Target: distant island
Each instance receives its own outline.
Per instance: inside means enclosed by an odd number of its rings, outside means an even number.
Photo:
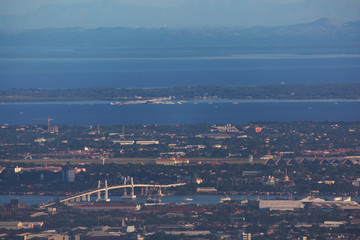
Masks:
[[[183,101],[181,100],[216,99],[258,99],[297,100],[312,100],[335,99],[344,99],[353,100],[360,99],[360,83],[346,83],[342,84],[332,84],[288,85],[284,84],[261,86],[244,86],[240,87],[220,86],[206,86],[184,87],[160,88],[113,88],[99,87],[85,88],[63,89],[10,89],[0,90],[0,103],[21,102],[49,102],[72,101],[92,101],[96,100],[109,101],[117,101],[122,102],[137,101],[153,103],[155,99]]]

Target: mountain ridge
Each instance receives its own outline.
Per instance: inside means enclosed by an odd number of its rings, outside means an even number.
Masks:
[[[76,28],[47,28],[35,30],[11,31],[0,31],[0,46],[63,46],[82,47],[86,46],[109,47],[141,47],[202,46],[226,46],[249,45],[332,45],[347,45],[358,49],[360,36],[360,21],[355,21],[333,24],[331,19],[326,18],[322,18],[311,22],[307,23],[276,27],[253,27],[249,28],[231,27],[222,28],[218,27],[209,28],[139,28],[117,27],[103,27],[92,29]]]
[[[62,2],[51,1],[38,7],[31,7],[31,10],[16,14],[8,15],[4,13],[0,16],[0,29],[37,29],[49,27],[78,27],[89,28],[122,26],[131,27],[160,27],[165,26],[173,28],[184,27],[202,27],[211,26],[215,27],[232,26],[280,26],[286,24],[294,24],[309,21],[324,16],[349,20],[360,19],[360,13],[356,10],[360,8],[360,3],[352,0],[316,0],[289,1],[267,0],[221,0],[177,0],[178,4],[137,4],[132,1],[106,0],[89,1],[83,2],[60,1]],[[1,6],[5,7],[12,4],[8,3]]]

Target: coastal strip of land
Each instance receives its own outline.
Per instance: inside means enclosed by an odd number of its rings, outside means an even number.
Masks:
[[[52,102],[75,101],[117,101],[121,102],[134,101],[151,102],[155,99],[163,99],[175,101],[203,99],[260,99],[269,100],[273,99],[282,100],[313,100],[336,99],[356,100],[360,98],[360,83],[324,84],[308,84],[288,85],[283,83],[278,85],[250,86],[205,86],[183,87],[161,88],[111,88],[99,87],[85,88],[63,89],[20,89],[22,88],[0,90],[0,103],[27,102]]]

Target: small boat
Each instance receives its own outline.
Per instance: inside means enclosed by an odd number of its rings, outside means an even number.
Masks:
[[[224,197],[220,198],[220,201],[218,202],[222,203],[226,202],[231,201],[231,198],[229,197]]]
[[[186,198],[183,200],[188,201],[192,201],[194,199],[190,198]]]
[[[161,199],[159,198],[153,198],[149,197],[146,202],[147,203],[161,203]]]

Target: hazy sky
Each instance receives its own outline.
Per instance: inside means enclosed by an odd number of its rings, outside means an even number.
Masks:
[[[324,17],[335,18],[347,20],[360,20],[360,0],[60,0],[0,0],[0,28],[17,29],[52,27],[83,27],[87,28],[123,26],[132,27],[177,27],[228,26],[269,26],[284,25],[308,22]]]
[[[50,5],[72,5],[78,3],[101,2],[101,0],[43,0],[0,0],[0,15],[18,14],[22,15],[27,13],[40,7]],[[170,7],[171,7],[180,5],[187,0],[117,0],[117,2],[124,4],[130,5],[145,6]]]

